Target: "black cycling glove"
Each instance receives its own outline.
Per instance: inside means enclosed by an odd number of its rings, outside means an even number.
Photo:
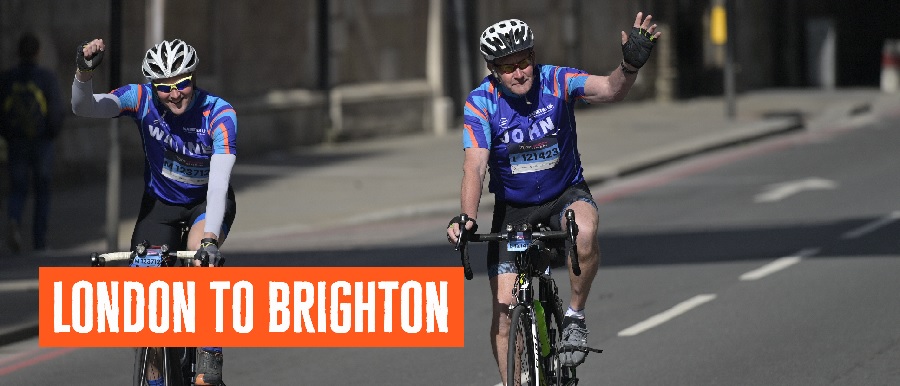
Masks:
[[[448,228],[452,227],[455,224],[459,224],[461,220],[461,216],[454,216],[456,217],[452,218],[448,224]],[[478,227],[477,223],[474,219],[470,218],[469,217],[469,221],[473,222],[473,226],[470,232],[477,232]]]
[[[224,263],[224,259],[221,255],[218,249],[217,244],[217,240],[210,238],[205,238],[201,240],[200,247],[196,253],[194,258],[202,260],[204,251],[208,257],[208,263],[215,266],[222,266]]]
[[[633,27],[626,43],[622,45],[624,61],[635,68],[640,68],[646,63],[655,44],[656,39],[649,31],[642,28]]]
[[[103,51],[99,51],[94,54],[92,58],[86,58],[83,52],[83,48],[91,42],[91,40],[88,40],[81,43],[77,46],[76,53],[76,57],[75,62],[78,69],[83,72],[91,71],[99,66],[102,60],[103,55]]]

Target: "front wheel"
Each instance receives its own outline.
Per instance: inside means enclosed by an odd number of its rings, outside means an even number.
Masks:
[[[507,385],[519,385],[536,386],[538,375],[536,357],[536,349],[535,342],[532,330],[532,319],[528,308],[523,305],[518,305],[512,310],[510,318],[511,323],[508,343],[507,360]]]
[[[184,371],[181,358],[184,349],[178,349],[159,347],[143,347],[135,349],[135,361],[133,377],[133,385],[138,386],[163,385],[172,386],[176,386],[191,385],[190,376],[184,374]]]
[[[143,386],[160,383],[165,384],[167,368],[165,357],[164,348],[158,347],[143,347],[135,349],[135,360],[133,376],[133,386]]]

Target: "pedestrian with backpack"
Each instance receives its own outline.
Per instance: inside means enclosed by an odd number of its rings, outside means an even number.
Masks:
[[[29,187],[29,176],[34,190],[34,214],[32,232],[32,244],[35,251],[46,249],[46,237],[50,207],[51,185],[53,170],[54,140],[61,128],[64,117],[64,108],[56,75],[47,69],[37,65],[37,58],[41,43],[36,36],[30,33],[24,33],[18,43],[19,64],[0,75],[0,134],[7,143],[9,187],[7,238],[11,250],[15,253],[21,252],[24,247],[21,231],[22,218]]]

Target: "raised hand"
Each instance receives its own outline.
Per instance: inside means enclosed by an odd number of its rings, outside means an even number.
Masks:
[[[652,15],[648,15],[644,17],[642,12],[638,12],[635,19],[631,32],[627,34],[622,30],[621,35],[622,46],[624,62],[636,69],[641,68],[647,61],[654,45],[661,35],[661,32],[656,31],[658,26],[652,23]]]

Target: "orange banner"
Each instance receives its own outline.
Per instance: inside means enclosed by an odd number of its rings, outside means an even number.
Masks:
[[[405,267],[347,267],[307,268],[280,267],[156,268],[106,267],[64,268],[42,267],[39,271],[39,346],[68,347],[219,346],[224,347],[462,347],[464,343],[464,276],[461,268]]]

